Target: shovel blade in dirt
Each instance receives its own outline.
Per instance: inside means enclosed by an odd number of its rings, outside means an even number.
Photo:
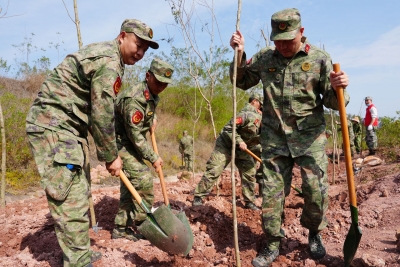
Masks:
[[[172,212],[167,206],[163,205],[152,213],[150,211],[143,202],[141,197],[125,175],[121,169],[120,174],[120,178],[142,209],[146,212],[147,216],[146,220],[137,228],[145,238],[152,244],[162,250],[172,254],[182,255],[186,256],[192,248],[193,240],[193,233],[190,237],[186,227]]]
[[[182,249],[186,249],[186,251],[182,254],[186,256],[188,254],[192,247],[194,239],[193,237],[193,233],[191,229],[189,221],[184,212],[171,209],[170,203],[168,198],[164,175],[161,167],[157,170],[159,176],[160,182],[162,188],[162,192],[164,199],[165,205],[176,217],[181,223],[184,227],[184,231],[181,231],[182,237],[181,235],[179,239],[187,241],[187,243],[183,242],[182,243],[181,245],[185,245],[186,247],[182,247]],[[159,155],[158,150],[157,144],[154,131],[150,132],[152,144],[155,153]],[[182,166],[183,164],[183,153],[182,155]],[[180,253],[176,253],[174,254],[178,254]]]
[[[356,194],[354,183],[354,177],[351,157],[350,144],[348,130],[344,96],[343,92],[343,88],[337,88],[336,93],[338,99],[340,119],[342,127],[343,147],[344,147],[345,161],[346,170],[350,204],[350,209],[352,222],[348,233],[345,240],[343,250],[345,265],[346,267],[350,266],[351,263],[356,253],[359,244],[361,239],[362,234],[361,230],[358,225],[358,212]],[[340,71],[340,64],[333,64],[333,69],[336,73]]]
[[[155,210],[152,214],[156,220],[157,224],[156,226],[152,220],[146,219],[138,228],[139,232],[148,239],[150,243],[162,250],[171,254],[182,255],[186,256],[190,251],[192,247],[193,243],[193,234],[188,232],[188,229],[178,217],[166,206],[162,205]]]
[[[358,225],[358,210],[357,208],[350,205],[352,221],[352,223],[349,229],[349,231],[346,237],[343,248],[344,253],[344,257],[345,267],[349,267],[355,255],[362,236],[362,232]]]

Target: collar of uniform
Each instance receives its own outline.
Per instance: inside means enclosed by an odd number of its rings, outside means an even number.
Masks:
[[[301,45],[299,52],[301,51],[307,54],[308,54],[310,49],[311,49],[311,45],[310,44],[307,40],[307,37],[303,36],[301,40],[302,43],[302,47]]]
[[[249,103],[247,103],[244,109],[247,110],[251,111],[255,113],[257,112],[257,110],[254,106]]]
[[[120,48],[120,46],[117,39],[114,39],[114,43],[117,48],[119,57],[120,59],[120,63],[123,69],[124,69],[125,66],[122,55]]]
[[[159,101],[159,96],[157,95],[153,95],[148,87],[147,83],[148,82],[144,81],[145,85],[145,89],[144,89],[143,93],[147,90],[149,93],[149,99],[146,99],[146,101],[151,101],[149,100],[156,102],[154,103],[158,103]]]

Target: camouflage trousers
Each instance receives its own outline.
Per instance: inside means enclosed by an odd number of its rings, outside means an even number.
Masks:
[[[193,156],[190,154],[188,154],[184,153],[183,156],[185,167],[186,170],[191,172],[192,170],[193,172]]]
[[[153,176],[149,168],[133,148],[126,149],[122,147],[119,151],[119,155],[123,162],[123,170],[127,177],[142,199],[144,203],[150,210],[154,202],[153,181]],[[134,221],[136,225],[141,224],[146,218],[146,214],[137,202],[133,199],[131,194],[121,180],[120,185],[120,197],[119,208],[115,218],[115,224],[118,226],[132,226]]]
[[[328,180],[326,172],[327,168],[327,157],[324,150],[314,152],[309,152],[309,154],[293,158],[291,156],[273,155],[264,151],[262,152],[264,180],[263,181],[262,226],[267,238],[267,242],[279,245],[279,240],[284,236],[281,230],[281,218],[284,208],[285,198],[289,193],[292,180],[292,170],[295,163],[301,168],[302,184],[302,190],[304,198],[304,203],[303,210],[300,221],[302,225],[310,230],[319,232],[327,226],[326,211],[328,207]]]
[[[355,149],[358,154],[361,150],[361,135],[356,134],[355,136],[354,143]]]
[[[367,146],[369,149],[370,150],[376,150],[378,145],[377,142],[376,127],[372,127],[374,128],[371,130],[366,130],[366,138],[365,138]]]
[[[206,164],[206,170],[195,190],[194,194],[195,196],[204,197],[210,193],[215,183],[226,167],[232,160],[230,147],[221,137],[217,137],[215,148]],[[256,173],[255,162],[250,155],[243,151],[237,149],[235,163],[237,168],[238,168],[241,179],[243,197],[245,202],[254,202],[254,193],[256,181],[255,176]]]
[[[64,267],[76,267],[87,266],[90,262],[91,255],[89,233],[89,219],[88,215],[89,203],[88,198],[90,191],[90,185],[86,177],[86,173],[82,168],[84,159],[84,155],[81,143],[67,135],[60,132],[44,128],[28,123],[26,129],[29,141],[37,166],[41,179],[41,186],[45,189],[48,202],[49,209],[53,219],[57,239],[63,253]]]

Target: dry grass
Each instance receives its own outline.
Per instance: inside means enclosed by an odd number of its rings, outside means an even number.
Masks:
[[[42,74],[36,74],[26,77],[28,78],[19,80],[8,78],[0,76],[0,85],[1,93],[8,92],[12,93],[19,98],[28,98],[33,100],[36,96],[40,89],[41,84],[43,83],[46,77]]]

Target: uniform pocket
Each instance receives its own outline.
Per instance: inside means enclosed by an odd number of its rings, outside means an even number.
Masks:
[[[58,165],[53,168],[53,172],[50,173],[51,177],[48,181],[45,191],[52,199],[59,201],[64,201],[68,195],[73,184],[75,178],[78,172],[73,165],[70,164],[66,165]]]
[[[62,201],[65,200],[69,193],[74,180],[78,175],[83,165],[84,157],[81,144],[75,139],[61,133],[57,133],[58,139],[57,144],[54,149],[55,153],[53,160],[53,165],[50,170],[46,171],[47,180],[45,188],[46,193],[52,198],[58,201]]]

